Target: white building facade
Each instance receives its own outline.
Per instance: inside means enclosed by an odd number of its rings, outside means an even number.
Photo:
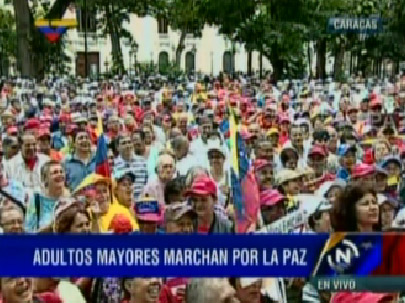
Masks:
[[[185,42],[185,48],[182,53],[181,64],[181,70],[193,71],[208,74],[217,75],[221,72],[238,71],[247,72],[248,67],[248,54],[242,44],[235,44],[234,48],[231,42],[218,32],[218,28],[206,25],[203,30],[201,38],[195,38],[191,35],[187,35]],[[175,63],[176,51],[180,36],[180,32],[171,30],[170,26],[149,16],[140,18],[135,15],[130,15],[130,22],[125,25],[138,46],[135,52],[126,41],[121,41],[121,45],[125,68],[129,72],[136,63],[141,64],[152,63],[158,66],[164,62]],[[73,75],[83,75],[85,68],[85,38],[84,31],[86,20],[82,16],[80,8],[72,4],[65,12],[64,18],[77,19],[78,25],[76,29],[70,29],[62,38],[65,44],[65,52],[70,58],[69,73]],[[111,42],[109,37],[100,38],[100,34],[96,29],[95,15],[88,12],[87,25],[87,57],[89,73],[97,73],[102,74],[108,72],[112,65]],[[258,72],[260,68],[260,54],[253,51],[251,66],[253,72]],[[13,11],[12,1],[0,0],[0,8]],[[263,71],[271,70],[271,63],[263,55],[262,60]],[[234,61],[232,61],[232,54],[234,50]]]
[[[206,25],[203,30],[201,38],[195,38],[190,34],[186,35],[185,48],[182,53],[181,64],[181,70],[194,70],[205,74],[217,75],[221,72],[236,71],[247,72],[248,66],[248,54],[242,44],[234,44],[234,63],[231,63],[233,47],[231,42],[218,32],[218,28]],[[180,31],[174,31],[163,21],[159,21],[151,17],[140,18],[135,15],[131,15],[129,24],[125,25],[138,46],[135,50],[125,41],[121,41],[124,64],[127,71],[137,63],[152,63],[157,65],[162,64],[162,60],[168,63],[175,63],[176,50],[180,37]],[[84,21],[79,10],[72,6],[66,11],[64,18],[77,18],[78,28],[68,31],[64,37],[66,45],[66,53],[71,59],[70,69],[72,74],[78,74],[82,73],[84,61],[85,42],[84,33]],[[111,49],[111,42],[109,37],[100,38],[98,32],[92,31],[95,27],[88,21],[87,45],[88,51],[88,67],[89,71],[104,73],[108,71],[112,64]],[[260,68],[260,53],[252,52],[252,72],[258,72]],[[272,69],[270,62],[263,56],[262,67],[264,72]]]

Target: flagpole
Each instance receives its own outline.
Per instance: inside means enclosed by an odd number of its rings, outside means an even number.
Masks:
[[[84,4],[85,24],[84,32],[85,38],[85,78],[89,77],[88,76],[88,52],[87,35],[87,29],[88,31],[87,25],[88,21],[87,10],[87,0],[84,0]]]

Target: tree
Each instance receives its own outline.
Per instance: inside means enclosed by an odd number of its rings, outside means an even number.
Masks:
[[[176,59],[175,63],[178,69],[180,69],[182,52],[185,48],[185,42],[187,34],[191,34],[195,37],[201,37],[205,22],[205,18],[202,12],[203,7],[206,3],[205,0],[164,0],[157,11],[157,18],[163,18],[167,20],[172,30],[176,30],[180,31],[180,35],[176,49]]]
[[[87,0],[87,10],[97,14],[97,28],[103,38],[104,37],[109,36],[112,47],[111,51],[112,61],[112,66],[111,71],[115,74],[123,75],[124,69],[124,65],[121,44],[124,40],[129,44],[135,43],[131,34],[127,27],[130,21],[130,14],[135,14],[141,17],[148,15],[156,15],[156,12],[161,9],[162,1],[164,0],[121,0],[117,1],[103,0]],[[84,0],[77,0],[76,4],[83,7]]]
[[[252,51],[260,49],[260,42],[263,37],[263,27],[260,18],[260,14],[258,10],[260,2],[255,0],[246,1],[244,0],[223,0],[219,1],[213,0],[207,0],[200,7],[199,15],[203,16],[207,23],[211,25],[215,25],[219,27],[219,32],[232,41],[235,42],[245,43],[245,48],[248,52],[248,71],[251,72],[251,57]]]
[[[46,11],[47,11],[45,17],[51,19],[57,19],[62,17],[71,0],[55,0],[52,7],[48,7],[48,1],[36,1],[30,6],[30,1],[13,0],[14,13],[16,21],[17,37],[17,66],[22,76],[29,77],[42,78],[45,71],[45,58],[50,57],[51,53],[55,54],[55,46],[51,48],[45,37],[34,27],[36,9],[43,5]]]
[[[6,74],[6,68],[8,64],[8,58],[16,53],[16,43],[17,39],[15,29],[15,21],[13,15],[8,11],[0,9],[0,75]]]

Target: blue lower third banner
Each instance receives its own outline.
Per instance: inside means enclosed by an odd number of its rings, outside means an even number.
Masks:
[[[349,274],[366,276],[373,275],[376,268],[382,264],[382,251],[393,251],[393,244],[401,242],[400,238],[394,238],[384,241],[388,244],[382,245],[384,236],[378,234],[366,236],[362,235],[293,234],[249,235],[69,235],[24,235],[18,236],[6,235],[0,236],[0,276],[5,277],[161,277],[179,276],[184,277],[298,277],[345,275]],[[390,275],[390,264],[385,264],[380,273]],[[401,245],[397,245],[398,255],[403,255]]]

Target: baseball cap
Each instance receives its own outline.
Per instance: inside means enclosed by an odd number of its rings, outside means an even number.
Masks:
[[[205,176],[201,176],[196,178],[192,184],[191,189],[187,190],[185,194],[186,197],[193,196],[206,196],[213,195],[215,198],[217,195],[217,188],[215,182],[209,177]]]
[[[27,120],[24,126],[24,129],[27,130],[39,129],[40,125],[40,121],[36,118],[31,118]]]
[[[284,169],[279,172],[276,177],[276,182],[279,186],[280,185],[288,181],[297,179],[299,178],[299,174],[296,171],[288,169]]]
[[[161,222],[163,218],[163,213],[159,203],[155,198],[151,197],[143,197],[135,203],[134,207],[135,213],[135,215],[138,220],[152,222]]]
[[[269,136],[274,134],[278,134],[279,132],[277,128],[272,128],[268,131],[267,131],[266,135]]]
[[[356,164],[353,169],[352,176],[353,179],[358,178],[364,177],[375,173],[375,169],[373,165],[371,165],[364,163],[359,163],[361,164]]]
[[[266,206],[271,206],[275,205],[280,202],[283,201],[284,197],[279,191],[275,190],[272,190],[268,189],[270,190],[265,190],[260,193],[260,204]]]
[[[207,148],[209,154],[212,151],[216,151],[220,152],[225,158],[225,154],[221,145],[221,142],[218,140],[208,140],[207,145],[208,145]]]
[[[319,155],[324,157],[326,156],[325,151],[322,147],[316,145],[312,147],[308,155],[310,157],[314,155]]]
[[[54,216],[55,220],[64,212],[68,209],[77,205],[80,205],[84,207],[84,205],[76,199],[71,197],[62,197],[64,198],[60,198],[56,203],[54,207]]]
[[[196,214],[191,206],[186,202],[181,202],[183,203],[178,203],[166,206],[165,209],[165,221],[167,222],[176,221],[180,219],[183,216],[187,214],[193,217],[194,219],[196,216]]]
[[[18,134],[18,128],[16,126],[12,126],[7,129],[7,133],[9,136],[13,136],[14,134],[14,136]]]
[[[113,178],[118,181],[120,181],[125,177],[130,177],[132,183],[133,182],[135,181],[135,175],[131,170],[127,169],[116,169],[113,174]]]
[[[398,208],[399,204],[398,200],[393,197],[386,195],[381,194],[377,194],[377,200],[379,205],[386,203],[390,204],[393,208]]]
[[[388,155],[390,156],[386,156],[383,160],[382,165],[381,163],[382,168],[386,168],[389,163],[395,163],[399,166],[401,167],[401,161],[399,157],[398,156]]]
[[[115,214],[110,223],[109,228],[111,230],[115,233],[118,234],[122,234],[129,233],[133,231],[133,228],[131,222],[128,217],[124,214]]]
[[[336,179],[335,181],[331,181],[325,182],[321,185],[318,191],[318,196],[322,197],[327,198],[329,193],[331,189],[337,187],[343,189],[346,187],[346,181],[345,181],[342,179]]]

